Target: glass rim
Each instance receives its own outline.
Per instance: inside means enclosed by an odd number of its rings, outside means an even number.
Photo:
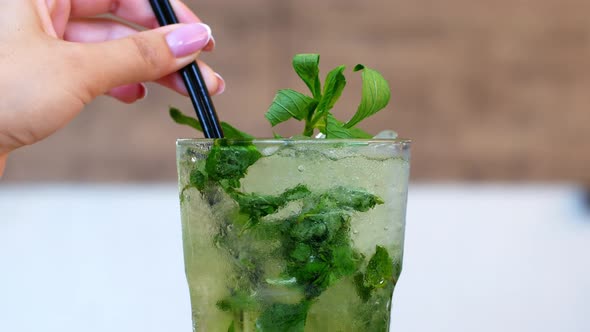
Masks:
[[[279,144],[318,144],[316,145],[329,144],[349,143],[358,144],[380,144],[387,143],[404,147],[410,147],[412,143],[412,140],[404,138],[386,139],[388,138],[350,139],[294,139],[286,138],[282,139],[274,138],[235,139],[228,139],[224,138],[223,140],[227,142],[240,144],[241,143]],[[201,138],[180,138],[176,140],[177,146],[188,146],[196,144],[213,143],[216,141],[221,139]]]

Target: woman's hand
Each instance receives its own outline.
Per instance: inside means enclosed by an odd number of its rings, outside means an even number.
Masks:
[[[7,154],[11,151],[22,146],[32,144],[50,135],[65,125],[81,111],[85,105],[98,96],[106,94],[126,103],[131,103],[145,97],[145,87],[141,82],[154,81],[186,95],[182,80],[175,72],[195,60],[201,50],[210,51],[214,45],[209,27],[201,23],[197,16],[178,0],[170,0],[182,24],[160,28],[147,0],[20,0],[15,1],[1,1],[0,14],[0,176]],[[211,94],[223,92],[224,84],[220,76],[203,63],[198,62]],[[129,26],[111,19],[94,17],[106,13],[149,30],[140,32]]]

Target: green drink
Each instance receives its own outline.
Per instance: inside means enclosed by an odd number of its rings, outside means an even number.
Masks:
[[[407,190],[409,174],[409,142],[401,140],[291,140],[217,141],[203,140],[178,140],[177,153],[186,273],[190,289],[194,331],[388,331],[392,293],[401,271]]]

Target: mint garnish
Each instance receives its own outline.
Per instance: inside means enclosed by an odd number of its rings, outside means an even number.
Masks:
[[[336,119],[332,110],[342,93],[346,85],[344,73],[346,66],[340,66],[329,72],[326,78],[322,93],[319,78],[319,54],[301,54],[294,57],[293,64],[294,69],[310,90],[313,98],[292,90],[282,90],[278,92],[266,115],[272,126],[292,118],[305,121],[304,136],[312,137],[317,130],[329,138],[370,138],[370,135],[355,127],[359,123],[364,119],[376,113],[386,107],[389,102],[391,95],[389,85],[382,75],[376,71],[359,64],[354,68],[355,72],[362,71],[363,89],[361,102],[353,118],[344,124]]]
[[[380,73],[363,65],[359,64],[354,67],[354,72],[361,72],[363,85],[361,101],[354,116],[349,121],[339,121],[333,112],[335,105],[341,96],[347,83],[344,74],[347,66],[339,66],[329,72],[326,77],[323,89],[319,76],[319,54],[299,54],[294,57],[292,65],[297,74],[309,88],[312,96],[290,89],[279,90],[275,96],[265,116],[273,127],[283,122],[293,119],[305,122],[305,127],[302,136],[312,137],[318,132],[324,134],[326,138],[371,138],[371,135],[356,127],[363,120],[375,114],[387,106],[391,97],[390,86]],[[200,124],[196,119],[185,115],[175,108],[170,108],[170,115],[177,124],[188,125],[202,132]],[[221,123],[226,139],[253,139],[254,137],[225,122]],[[275,133],[275,138],[283,138]]]

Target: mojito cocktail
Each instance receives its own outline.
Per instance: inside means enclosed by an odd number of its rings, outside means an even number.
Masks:
[[[401,272],[406,204],[409,173],[409,142],[401,140],[266,140],[241,141],[178,140],[177,151],[186,274],[191,296],[194,331],[368,331],[388,331],[392,293]]]

